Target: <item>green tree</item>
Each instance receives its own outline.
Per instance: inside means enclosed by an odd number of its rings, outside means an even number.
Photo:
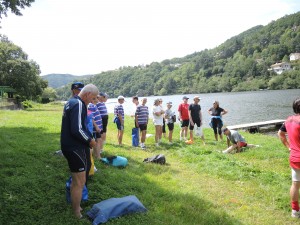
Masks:
[[[4,36],[0,36],[0,86],[9,86],[15,89],[20,96],[24,98],[32,100],[37,99],[38,95],[42,95],[43,89],[47,87],[48,83],[42,79],[39,75],[40,71],[39,67],[37,63],[33,61],[28,61],[28,57],[26,53],[24,53],[22,49],[11,42]]]
[[[31,5],[35,0],[2,0],[0,3],[0,18],[2,18],[2,14],[3,15],[7,16],[7,13],[9,10],[16,15],[21,16],[22,16],[22,12],[21,14],[20,9],[24,9],[26,7],[30,7]]]

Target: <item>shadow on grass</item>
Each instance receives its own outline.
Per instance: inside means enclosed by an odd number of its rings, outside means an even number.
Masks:
[[[59,149],[59,133],[47,133],[41,128],[10,128],[2,127],[0,133],[0,194],[0,224],[91,224],[87,219],[79,222],[72,217],[70,207],[65,200],[65,183],[69,175],[67,163],[63,157],[55,155],[54,152]],[[178,172],[170,166],[165,166],[146,164],[128,156],[129,166],[122,170],[112,167],[108,167],[99,162],[95,162],[99,170],[89,182],[89,201],[82,204],[86,209],[103,200],[115,197],[121,197],[129,195],[136,195],[148,210],[147,214],[135,214],[112,220],[108,224],[156,224],[234,224],[242,224],[241,222],[231,217],[212,203],[183,190],[175,190],[172,184],[172,174]]]

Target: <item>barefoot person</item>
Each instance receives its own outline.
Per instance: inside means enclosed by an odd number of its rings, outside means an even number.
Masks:
[[[76,95],[67,102],[64,107],[62,120],[61,133],[61,148],[64,155],[67,160],[71,173],[72,179],[71,188],[70,186],[71,201],[73,212],[78,219],[82,217],[81,211],[82,209],[80,206],[83,188],[86,183],[91,164],[90,157],[90,148],[94,148],[96,146],[96,142],[93,138],[91,133],[88,130],[86,122],[87,116],[87,106],[92,100],[96,98],[99,92],[97,87],[92,84],[87,84],[78,95]]]
[[[300,177],[300,98],[297,98],[293,103],[293,110],[296,115],[289,116],[284,123],[278,132],[278,136],[279,136],[282,142],[289,150],[290,154],[289,158],[292,176],[292,184],[290,190],[290,195],[292,212],[291,216],[293,217],[300,218],[299,201]],[[286,133],[289,136],[287,141]]]
[[[227,137],[227,144],[228,148],[222,152],[225,154],[230,153],[238,153],[240,152],[242,147],[251,147],[249,148],[255,147],[259,147],[258,145],[248,144],[243,136],[238,133],[239,132],[234,130],[230,130],[227,128],[223,128],[222,131]],[[229,144],[232,143],[232,145]]]

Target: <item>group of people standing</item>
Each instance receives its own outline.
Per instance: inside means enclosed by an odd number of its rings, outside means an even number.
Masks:
[[[180,141],[185,141],[186,144],[193,144],[194,140],[193,130],[202,126],[203,122],[202,113],[200,103],[201,98],[198,96],[194,96],[192,104],[188,104],[189,97],[185,96],[182,99],[183,102],[178,106],[178,118],[181,127],[180,132]],[[155,145],[159,146],[162,136],[166,137],[166,126],[169,132],[168,137],[169,143],[172,144],[173,138],[174,123],[176,122],[176,113],[172,110],[173,102],[166,102],[166,109],[164,109],[162,98],[154,99],[154,103],[152,109],[152,113],[153,123],[155,127]],[[147,105],[147,98],[144,97],[140,103],[137,96],[132,97],[132,101],[136,108],[134,115],[133,114],[135,127],[140,129],[141,136],[140,145],[142,149],[146,148],[145,144],[147,129],[149,118],[149,109]],[[221,129],[223,125],[222,116],[226,114],[228,111],[220,107],[218,101],[214,101],[213,106],[207,111],[211,117],[211,125],[214,131],[216,141],[218,141],[218,134],[221,140],[223,140]],[[114,107],[114,122],[116,123],[118,131],[118,141],[119,145],[122,145],[122,139],[124,127],[124,109],[122,105],[126,99],[122,96],[118,96],[118,104]],[[205,145],[204,135],[202,131],[201,137]],[[187,139],[188,133],[188,129],[190,130],[189,135],[189,139]]]
[[[108,112],[105,103],[108,98],[107,94],[99,91],[95,85],[91,84],[84,85],[82,82],[76,82],[71,85],[72,97],[64,106],[62,119],[61,134],[61,149],[63,154],[67,160],[72,177],[71,190],[71,202],[74,215],[78,218],[82,218],[80,203],[81,203],[82,191],[87,182],[92,162],[92,155],[97,159],[101,158],[101,153],[106,140],[106,135],[108,120]],[[189,97],[183,96],[183,101],[178,107],[178,119],[181,125],[180,136],[180,140],[188,144],[193,144],[194,140],[193,131],[196,126],[201,127],[203,123],[202,113],[200,103],[201,98],[198,96],[193,97],[194,103],[188,104]],[[165,110],[161,99],[155,99],[152,110],[153,116],[153,123],[155,127],[155,145],[159,146],[167,124],[169,132],[168,139],[171,145],[174,126],[176,119],[176,114],[172,109],[172,102],[167,102]],[[140,145],[142,149],[146,148],[145,143],[147,130],[147,126],[149,121],[149,110],[147,104],[147,98],[142,98],[141,103],[136,95],[132,100],[136,107],[134,115],[134,126],[139,129],[141,134]],[[211,125],[214,131],[216,142],[219,134],[222,141],[222,133],[221,129],[223,125],[222,116],[226,114],[227,110],[219,107],[219,101],[214,101],[213,106],[207,111],[211,116]],[[124,109],[122,105],[125,100],[124,95],[117,98],[118,103],[114,106],[114,118],[118,131],[117,136],[119,145],[122,145],[124,130]],[[222,130],[233,143],[235,143],[234,148],[240,148],[248,144],[240,140],[240,136],[228,130]],[[190,131],[190,137],[187,141],[188,127]],[[205,145],[204,134],[201,137]],[[298,173],[295,177],[300,181]],[[298,182],[296,188],[300,188]]]

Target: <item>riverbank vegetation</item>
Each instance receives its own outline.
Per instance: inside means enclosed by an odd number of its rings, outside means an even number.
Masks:
[[[192,146],[179,141],[179,125],[176,124],[174,134],[174,144],[170,146],[164,138],[161,145],[156,149],[153,136],[146,139],[147,151],[131,147],[131,129],[133,125],[133,118],[126,116],[125,123],[124,147],[117,146],[116,128],[110,115],[108,131],[108,139],[105,148],[104,156],[117,155],[128,157],[129,165],[124,169],[119,169],[107,166],[97,161],[95,163],[98,171],[89,181],[89,201],[82,205],[86,212],[94,204],[109,198],[136,195],[148,210],[146,214],[134,214],[111,220],[108,224],[146,224],[161,225],[216,224],[293,224],[297,221],[290,217],[289,190],[290,184],[290,172],[288,160],[288,152],[276,137],[254,134],[243,133],[249,143],[260,144],[261,148],[249,149],[239,154],[225,155],[220,152],[227,146],[225,142],[214,142],[213,131],[209,129],[204,129],[206,140],[205,147],[198,138]],[[26,111],[0,111],[0,210],[0,224],[53,224],[58,225],[91,224],[87,219],[78,221],[72,217],[70,205],[65,202],[65,183],[69,175],[66,159],[53,153],[60,149],[60,130],[63,105],[59,104],[34,105]],[[167,165],[144,164],[143,159],[160,153],[165,154],[167,161]],[[154,134],[154,128],[150,121],[148,133]]]
[[[227,92],[236,91],[250,91],[264,89],[295,89],[300,88],[300,61],[289,61],[289,55],[296,52],[300,53],[300,12],[283,17],[264,26],[259,25],[231,38],[215,48],[194,53],[181,58],[167,59],[161,62],[154,62],[148,65],[128,66],[124,66],[112,71],[108,71],[98,74],[84,82],[89,83],[93,83],[112,97],[120,95],[129,96],[139,95],[140,96],[163,95],[199,93]],[[286,71],[279,75],[269,69],[271,65],[278,62],[290,62],[293,69],[289,71]],[[58,97],[62,99],[69,93],[69,85],[64,88],[57,89]]]

